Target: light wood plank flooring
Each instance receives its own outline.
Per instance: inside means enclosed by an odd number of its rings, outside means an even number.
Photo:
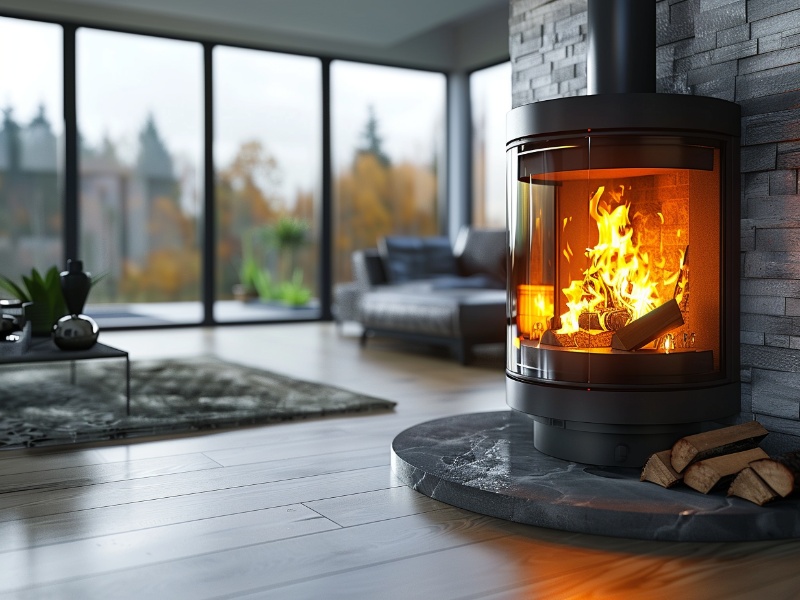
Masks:
[[[394,478],[389,467],[389,442],[403,429],[426,420],[459,413],[505,409],[502,350],[486,352],[475,364],[464,368],[444,354],[375,338],[362,350],[355,336],[340,333],[331,323],[136,332],[103,332],[102,341],[130,350],[133,359],[209,355],[310,380],[324,382],[399,402],[393,413],[291,422],[221,433],[60,449],[0,452],[0,598],[151,598],[408,599],[417,598],[458,599],[583,598],[615,599],[800,598],[800,542],[728,544],[661,543],[580,535],[513,524],[450,507],[409,490]]]

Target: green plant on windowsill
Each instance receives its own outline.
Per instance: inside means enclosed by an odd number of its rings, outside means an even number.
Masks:
[[[291,281],[282,283],[279,288],[279,300],[286,305],[293,307],[298,307],[306,305],[309,301],[311,297],[311,290],[303,284],[303,274],[300,268],[294,270],[293,276]]]
[[[22,284],[18,285],[6,277],[0,274],[0,287],[8,292],[21,301],[33,303],[26,310],[26,318],[31,321],[33,335],[48,335],[52,330],[53,326],[59,318],[65,315],[67,311],[61,288],[60,273],[54,265],[42,275],[39,271],[33,268],[29,276],[22,275]]]
[[[256,283],[260,276],[261,269],[255,260],[250,257],[246,257],[242,262],[239,272],[239,283],[233,286],[233,294],[235,298],[245,302],[257,298],[258,294]]]

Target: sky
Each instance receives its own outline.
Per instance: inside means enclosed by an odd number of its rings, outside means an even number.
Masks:
[[[353,152],[362,142],[361,135],[366,125],[370,106],[374,108],[385,150],[392,160],[398,162],[406,160],[428,164],[433,157],[434,143],[441,149],[444,143],[446,100],[446,79],[444,74],[342,61],[333,61],[331,68],[333,148],[335,169],[340,170],[352,160]]]
[[[122,159],[135,161],[139,133],[150,113],[163,139],[176,158],[177,168],[194,168],[196,189],[201,189],[203,128],[203,62],[201,45],[197,43],[84,28],[77,29],[77,95],[79,128],[85,142],[97,147],[106,136],[114,142]],[[214,51],[215,161],[218,167],[228,164],[242,142],[259,138],[276,156],[283,171],[282,196],[292,200],[298,189],[318,192],[321,178],[321,63],[315,58],[218,46]],[[387,154],[395,161],[410,160],[428,164],[433,155],[433,143],[443,147],[446,83],[443,74],[339,61],[332,62],[332,107],[335,172],[349,163],[359,145],[370,105],[375,109]],[[21,125],[31,121],[42,103],[57,135],[63,132],[62,86],[62,39],[61,26],[0,17],[0,107],[14,106],[14,117]]]
[[[63,38],[61,26],[35,23],[14,19],[0,18],[0,108],[5,109],[10,106],[14,108],[13,116],[17,121],[28,122],[37,115],[39,104],[44,104],[47,115],[50,119],[57,134],[63,132],[62,83],[63,79],[61,67]]]

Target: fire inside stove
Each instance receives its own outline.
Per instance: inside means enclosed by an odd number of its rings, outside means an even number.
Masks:
[[[553,368],[553,350],[568,350],[573,363],[576,350],[598,355],[606,353],[691,354],[691,360],[672,360],[672,375],[686,379],[712,371],[719,351],[719,156],[713,146],[667,139],[641,139],[631,167],[610,166],[619,160],[620,143],[610,139],[588,139],[556,148],[523,148],[518,155],[517,200],[511,211],[513,246],[512,269],[515,326],[511,369],[547,379]],[[578,383],[609,382],[608,373],[587,370]],[[639,362],[631,379],[642,379],[644,365],[657,365],[652,359]],[[600,153],[600,168],[590,169],[590,155]],[[665,365],[656,368],[653,376],[668,376],[671,370]],[[659,163],[676,164],[682,168],[663,167]],[[620,146],[630,156],[631,144]],[[540,356],[542,349],[551,351],[547,357]]]
[[[593,348],[612,347],[613,334],[668,303],[678,307],[681,318],[672,321],[676,327],[685,325],[688,314],[688,222],[687,197],[668,203],[641,203],[635,213],[631,214],[631,200],[625,197],[626,188],[632,197],[645,190],[653,192],[653,179],[631,183],[614,183],[612,189],[600,184],[588,200],[588,214],[597,226],[597,243],[581,252],[584,258],[576,257],[567,230],[574,217],[564,217],[561,225],[564,244],[561,254],[569,267],[577,263],[578,278],[570,280],[568,286],[560,289],[567,311],[557,317],[553,316],[553,286],[520,283],[518,291],[518,317],[521,343],[522,339],[542,340],[545,344],[563,347]],[[654,348],[668,352],[676,347],[675,334],[667,333],[637,342],[637,349],[651,342]],[[694,347],[692,335],[684,326],[678,336],[678,347],[685,348]],[[671,196],[681,183],[688,188],[688,178],[671,175],[669,189]],[[536,218],[539,224],[544,216],[540,206]],[[656,185],[656,194],[665,192],[665,186]],[[617,339],[614,348],[627,349]],[[569,279],[574,269],[568,269]]]

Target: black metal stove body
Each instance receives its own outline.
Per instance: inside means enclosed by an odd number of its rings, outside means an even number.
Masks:
[[[534,103],[509,112],[507,149],[509,253],[508,286],[507,403],[512,408],[533,416],[535,448],[559,458],[598,465],[641,466],[650,454],[670,447],[679,437],[699,431],[703,422],[729,417],[739,412],[739,105],[706,97],[654,94],[655,3],[639,0],[590,0],[589,5],[589,95]],[[653,60],[643,59],[645,48],[653,48]]]

